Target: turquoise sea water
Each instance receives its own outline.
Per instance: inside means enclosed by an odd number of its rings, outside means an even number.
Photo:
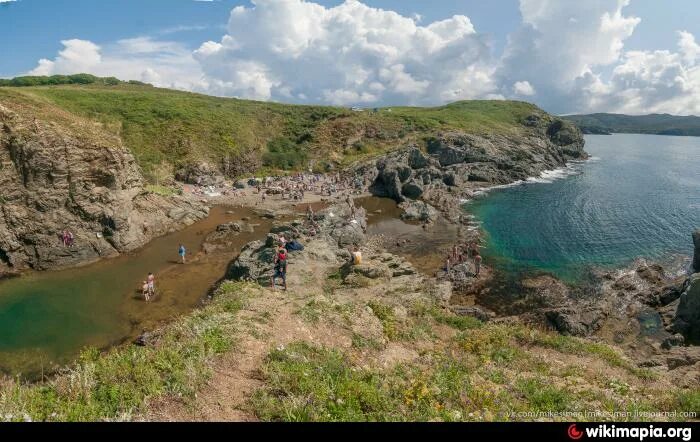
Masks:
[[[533,270],[547,271],[569,281],[576,281],[592,267],[615,267],[628,264],[636,258],[641,257],[663,260],[677,254],[692,255],[691,232],[700,226],[700,138],[624,134],[586,136],[586,150],[593,157],[585,162],[570,165],[567,169],[550,173],[522,184],[493,190],[466,205],[466,209],[477,217],[487,234],[485,258],[496,266],[519,272]]]

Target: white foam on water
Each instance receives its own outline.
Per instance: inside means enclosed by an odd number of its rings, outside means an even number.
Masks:
[[[590,157],[585,160],[575,160],[569,161],[565,167],[543,171],[538,177],[530,177],[525,180],[519,180],[511,183],[476,189],[472,194],[475,198],[486,194],[492,190],[516,187],[525,184],[537,183],[546,184],[552,183],[556,180],[565,178],[582,173],[582,165],[589,162],[596,162],[600,160],[600,157]],[[471,201],[471,199],[464,199],[460,202],[465,203]]]

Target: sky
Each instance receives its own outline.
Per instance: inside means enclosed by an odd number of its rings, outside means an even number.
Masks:
[[[211,0],[0,0],[0,77],[85,73],[144,81],[159,86],[214,95],[307,104],[327,104],[349,106],[438,105],[462,99],[513,99],[533,102],[550,112],[561,114],[594,112],[700,114],[700,2],[694,0]]]

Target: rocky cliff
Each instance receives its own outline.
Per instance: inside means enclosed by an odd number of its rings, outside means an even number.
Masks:
[[[47,269],[76,265],[135,249],[154,237],[205,216],[208,209],[179,197],[166,198],[145,191],[141,173],[132,154],[122,145],[118,137],[105,131],[99,124],[87,121],[48,105],[24,105],[4,100],[0,105],[0,277],[28,268]],[[65,230],[72,232],[75,239],[72,247],[64,247],[60,234]]]
[[[487,135],[478,135],[452,131],[439,134],[427,140],[424,146],[414,144],[378,160],[360,165],[354,172],[370,184],[370,190],[377,195],[391,197],[399,202],[421,199],[428,190],[456,192],[478,187],[509,183],[538,175],[544,171],[564,166],[567,161],[587,158],[583,149],[584,139],[580,131],[570,123],[538,111],[521,120],[521,131],[497,133]]]

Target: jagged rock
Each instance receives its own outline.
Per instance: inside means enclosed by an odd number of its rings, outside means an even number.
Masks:
[[[666,364],[671,371],[680,367],[693,366],[700,362],[700,347],[696,346],[694,347],[672,347],[669,351],[669,353],[666,357]]]
[[[398,174],[399,180],[403,183],[407,182],[412,175],[412,171],[411,168],[403,165],[397,165],[396,168]]]
[[[402,186],[402,190],[401,191],[402,195],[406,197],[414,200],[419,198],[423,193],[423,188],[420,184],[415,181],[410,181]]]
[[[389,253],[383,253],[377,257],[373,257],[370,259],[375,259],[380,261],[384,265],[388,268],[390,273],[392,277],[397,277],[401,276],[412,275],[416,273],[416,271],[412,265],[407,261],[403,258]]]
[[[633,291],[637,289],[637,286],[635,280],[634,275],[624,275],[619,278],[612,284],[612,288],[618,290],[629,291]]]
[[[237,189],[245,189],[247,184],[245,180],[237,180],[236,182],[235,180],[234,187]]]
[[[183,166],[175,172],[175,178],[180,181],[190,184],[195,184],[203,186],[207,186],[218,185],[222,183],[224,179],[220,172],[216,167],[204,162],[196,163],[187,164]]]
[[[545,318],[553,325],[556,330],[565,335],[582,336],[586,336],[599,329],[604,315],[602,311],[594,308],[579,310],[572,308],[562,308],[560,309],[545,311]]]
[[[657,309],[661,318],[662,322],[664,326],[667,330],[672,331],[673,327],[672,325],[674,320],[680,299],[675,300],[667,305]]]
[[[428,166],[429,162],[428,158],[417,148],[414,148],[409,151],[408,162],[409,166],[413,169],[420,169],[424,168]]]
[[[700,272],[691,276],[687,289],[680,297],[675,317],[673,321],[673,330],[684,335],[690,343],[700,342]]]
[[[664,268],[657,264],[652,264],[650,265],[643,265],[637,268],[636,271],[640,278],[652,284],[658,284],[665,280]]]
[[[540,116],[536,114],[533,114],[526,117],[523,123],[525,126],[532,127],[537,127],[541,120]]]
[[[641,292],[637,296],[638,299],[645,304],[654,307],[662,307],[667,305],[678,299],[687,287],[688,281],[688,277],[679,277],[668,283],[661,286],[657,286]]]
[[[275,248],[266,246],[265,242],[261,241],[253,241],[245,246],[241,251],[237,259],[228,268],[226,278],[236,280],[251,280],[256,281],[262,284],[267,284],[272,273],[274,262]]]
[[[661,344],[661,347],[665,349],[669,349],[675,346],[681,346],[683,345],[685,340],[684,336],[678,333],[664,339]]]
[[[413,221],[431,222],[436,220],[438,215],[437,210],[430,205],[422,201],[407,201],[400,204],[399,206],[403,211],[400,217],[404,220]]]
[[[378,264],[363,264],[359,265],[351,266],[351,272],[365,277],[371,279],[375,279],[389,277],[391,273],[387,266]]]
[[[692,266],[695,272],[700,272],[700,229],[698,229],[693,232],[692,236],[694,245],[694,250],[693,261]]]
[[[458,184],[456,175],[454,173],[450,172],[444,175],[442,179],[445,185],[450,186],[455,186]]]

